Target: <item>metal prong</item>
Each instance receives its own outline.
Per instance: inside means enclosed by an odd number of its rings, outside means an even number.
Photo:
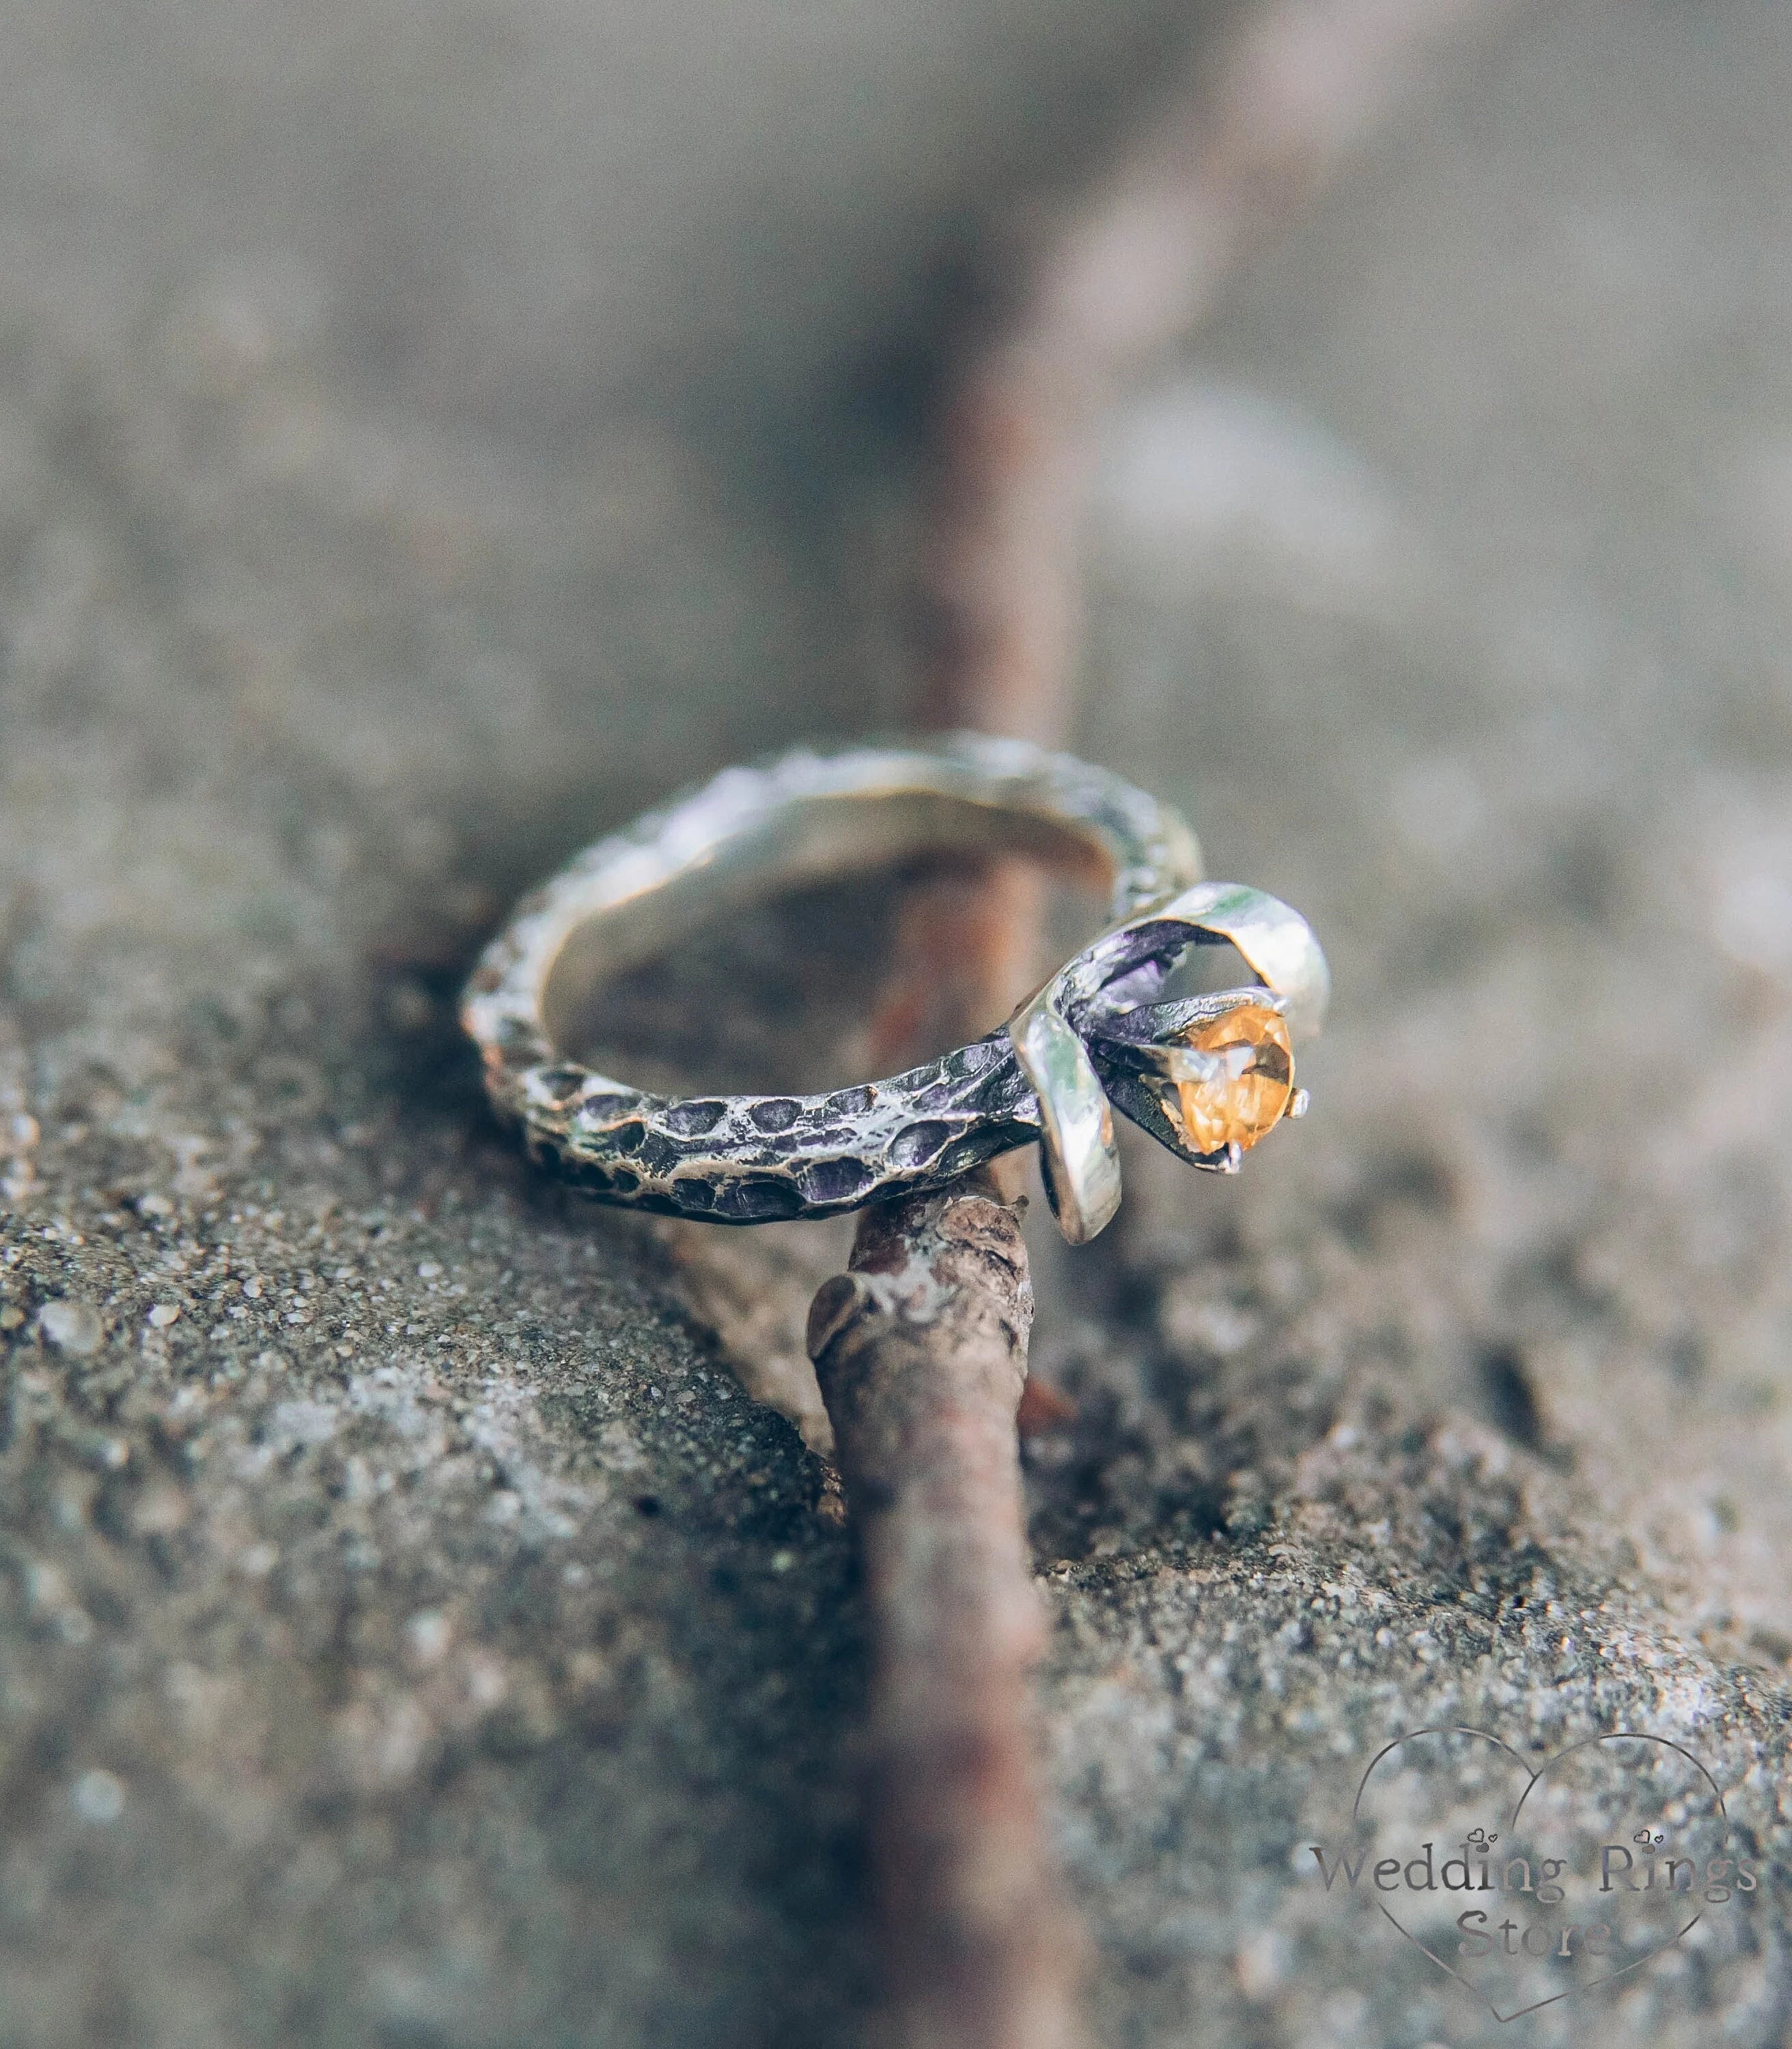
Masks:
[[[1284,1113],[1285,1118],[1296,1119],[1305,1117],[1311,1106],[1311,1095],[1308,1090],[1304,1087],[1296,1090],[1292,1094]]]
[[[1022,1071],[1034,1087],[1039,1101],[1042,1171],[1049,1203],[1067,1240],[1074,1246],[1088,1242],[1110,1223],[1121,1201],[1121,1172],[1110,1107],[1099,1078],[1079,1037],[1051,1001],[1051,983],[1017,1010],[1006,1028]]]

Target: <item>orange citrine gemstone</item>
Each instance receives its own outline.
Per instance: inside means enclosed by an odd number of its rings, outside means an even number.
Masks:
[[[1193,1029],[1182,1043],[1174,1079],[1161,1088],[1160,1101],[1173,1127],[1191,1150],[1206,1155],[1234,1144],[1247,1149],[1256,1143],[1285,1114],[1293,1089],[1293,1061],[1288,1027],[1282,1016],[1266,1005],[1253,1003],[1241,1005]]]

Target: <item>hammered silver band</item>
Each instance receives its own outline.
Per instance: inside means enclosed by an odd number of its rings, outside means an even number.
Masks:
[[[1176,1035],[1242,995],[1153,1003],[1164,978],[1191,943],[1230,939],[1295,1032],[1316,1029],[1327,990],[1324,958],[1304,920],[1275,900],[1238,885],[1202,883],[1199,844],[1177,813],[1102,769],[1022,743],[962,734],[935,744],[797,751],[756,767],[735,768],[589,848],[523,903],[480,962],[462,1005],[496,1109],[519,1126],[538,1163],[601,1200],[736,1225],[838,1214],[903,1191],[943,1184],[997,1154],[1042,1141],[1047,1190],[1067,1237],[1080,1242],[1104,1227],[1119,1198],[1110,1100],[1193,1164],[1221,1172],[1236,1167],[1236,1148],[1194,1153],[1162,1114],[1153,1075],[1174,1070]],[[1022,850],[1107,880],[1111,925],[993,1033],[888,1079],[811,1095],[658,1096],[592,1071],[564,1054],[571,1024],[601,983],[656,954],[700,920],[778,888],[873,868],[921,850]]]

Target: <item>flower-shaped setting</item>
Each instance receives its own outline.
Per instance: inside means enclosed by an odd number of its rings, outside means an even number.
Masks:
[[[1277,899],[1240,885],[1203,882],[1122,922],[1072,961],[1017,1011],[1008,1028],[1020,1063],[1038,1094],[1044,1177],[1054,1213],[1071,1242],[1086,1242],[1110,1222],[1120,1199],[1120,1171],[1110,1111],[1114,1106],[1190,1164],[1211,1172],[1236,1172],[1243,1154],[1285,1118],[1304,1115],[1309,1099],[1295,1083],[1293,1042],[1318,1030],[1329,996],[1329,974],[1322,950],[1304,919]],[[1230,943],[1261,979],[1258,986],[1176,1001],[1152,1000],[1191,945]]]

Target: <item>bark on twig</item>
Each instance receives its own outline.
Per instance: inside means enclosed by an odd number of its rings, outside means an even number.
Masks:
[[[1075,2040],[1080,1938],[1056,1895],[1033,1784],[1026,1678],[1043,1645],[1043,1616],[1030,1570],[1021,1512],[1015,1415],[1024,1383],[1032,1301],[1017,1213],[981,1174],[943,1192],[910,1196],[865,1212],[850,1265],[814,1297],[808,1335],[861,1549],[876,1634],[873,1857],[888,1943],[891,1985],[904,2049],[1065,2049]]]

